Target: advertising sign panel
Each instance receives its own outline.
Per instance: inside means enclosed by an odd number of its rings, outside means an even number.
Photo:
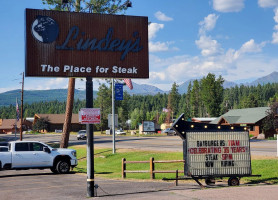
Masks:
[[[81,108],[79,112],[79,122],[82,124],[100,124],[101,120],[100,122],[100,117],[101,113],[100,112],[100,108]]]
[[[187,175],[189,172],[193,176],[220,175],[230,175],[234,174],[241,175],[251,175],[251,169],[250,145],[248,132],[242,132],[186,132],[187,150],[187,156],[188,168]]]
[[[144,17],[120,15],[95,14],[89,13],[67,12],[43,10],[26,9],[26,28],[25,32],[26,38],[26,57],[25,72],[26,76],[47,77],[89,77],[112,78],[149,78],[148,40],[148,18]]]
[[[155,132],[155,123],[152,121],[143,121],[143,132]]]

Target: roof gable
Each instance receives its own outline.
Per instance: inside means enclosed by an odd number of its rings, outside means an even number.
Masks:
[[[231,110],[226,113],[220,117],[210,123],[219,123],[220,119],[224,118],[230,124],[254,124],[261,120],[267,116],[267,110],[271,109],[268,107],[255,107],[257,108],[253,108],[237,109]]]
[[[49,123],[54,124],[63,124],[65,120],[65,114],[35,114],[35,118],[48,118],[49,122]],[[72,118],[71,123],[79,123],[79,115],[77,114],[72,114]]]
[[[18,122],[16,119],[3,119],[1,120],[2,122],[1,126],[0,124],[0,129],[10,129],[14,128],[14,125],[17,124],[17,128],[20,128],[21,126],[21,120],[20,118]]]

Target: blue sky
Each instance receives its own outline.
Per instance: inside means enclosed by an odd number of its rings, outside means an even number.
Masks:
[[[133,79],[134,82],[141,84],[150,84],[169,91],[174,81],[179,84],[191,79],[201,78],[210,72],[222,76],[225,80],[240,83],[249,82],[278,70],[278,0],[174,0],[132,0],[133,7],[126,11],[126,15],[148,16],[151,23],[149,27],[149,49],[150,79]],[[0,92],[21,88],[20,82],[21,77],[20,73],[24,71],[25,65],[24,38],[24,8],[45,9],[49,8],[38,0],[15,0],[13,1],[2,1],[0,9],[1,28],[0,35],[0,63],[1,67],[0,80]],[[32,90],[62,88],[67,88],[68,78],[33,78],[25,77],[25,89]],[[77,78],[76,88],[85,89],[85,82]],[[102,80],[94,79],[94,86],[96,90]]]

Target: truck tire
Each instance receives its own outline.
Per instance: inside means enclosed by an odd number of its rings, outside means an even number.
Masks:
[[[58,161],[56,165],[56,169],[58,173],[63,174],[69,173],[70,169],[70,165],[69,161],[65,160],[61,160],[59,161]]]
[[[2,169],[2,164],[0,160],[0,172]]]
[[[53,173],[57,174],[59,172],[56,170],[56,166],[52,167],[50,169]]]
[[[240,181],[239,180],[237,177],[230,177],[228,181],[228,185],[231,186],[238,186]]]

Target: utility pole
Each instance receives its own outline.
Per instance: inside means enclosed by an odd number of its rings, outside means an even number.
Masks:
[[[23,131],[22,127],[23,123],[23,101],[24,87],[24,71],[22,74],[22,84],[21,99],[21,119],[20,126],[21,124],[20,129],[20,140],[21,142],[23,138],[22,135]]]
[[[74,98],[75,80],[75,78],[69,78],[68,86],[68,90],[67,101],[66,106],[65,119],[63,127],[63,131],[60,143],[60,148],[67,148],[69,139],[71,125],[72,115],[73,106]],[[78,12],[80,11],[80,1],[82,0],[76,0],[76,4],[75,11]],[[66,0],[65,2],[67,2]]]
[[[94,182],[94,139],[93,124],[86,124],[87,140],[87,197],[94,197],[94,189],[95,191]],[[87,77],[86,80],[86,108],[93,108],[93,84],[92,77]]]

